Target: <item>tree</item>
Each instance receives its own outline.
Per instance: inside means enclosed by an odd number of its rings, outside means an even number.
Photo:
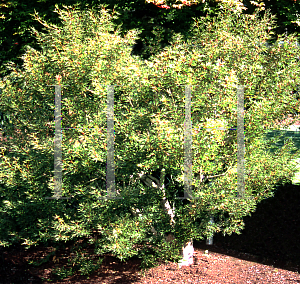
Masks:
[[[173,34],[179,32],[185,35],[193,21],[192,17],[206,16],[207,12],[219,13],[218,3],[226,3],[230,4],[232,8],[244,13],[252,14],[256,7],[266,8],[271,9],[272,13],[278,17],[277,21],[278,27],[274,27],[274,35],[271,40],[273,43],[277,38],[278,34],[297,32],[299,33],[299,3],[296,1],[284,1],[280,0],[270,1],[238,1],[234,0],[206,1],[173,1],[137,1],[128,3],[128,1],[119,1],[116,3],[110,0],[105,2],[119,17],[114,21],[118,25],[122,25],[121,35],[134,28],[138,28],[142,30],[132,52],[136,55],[140,55],[142,59],[147,59],[152,55],[159,53],[164,47],[169,45]],[[4,1],[0,5],[0,21],[2,21],[0,32],[0,48],[3,52],[0,55],[0,73],[3,78],[10,72],[3,67],[7,62],[12,61],[21,67],[24,63],[20,57],[25,51],[26,44],[40,50],[35,38],[30,33],[30,26],[34,26],[39,31],[40,27],[32,16],[35,10],[44,15],[45,19],[52,24],[62,24],[53,11],[57,2],[52,0],[45,0],[45,1],[32,1],[28,2]],[[0,109],[1,123],[1,128],[4,129],[5,125],[9,123],[9,114],[5,114]],[[65,0],[58,5],[74,5],[74,0]],[[85,1],[81,1],[80,6],[82,10],[86,5]],[[99,0],[92,3],[92,7],[99,5]],[[263,17],[264,10],[262,10],[258,17]],[[47,5],[43,5],[46,1]]]
[[[155,52],[160,51],[164,46],[168,44],[173,32],[181,32],[185,35],[185,30],[189,28],[192,21],[192,17],[197,17],[206,15],[207,11],[219,13],[218,2],[228,3],[241,12],[252,14],[255,8],[264,4],[265,9],[271,9],[272,13],[278,17],[277,22],[278,26],[275,30],[276,34],[286,33],[285,27],[288,32],[299,32],[299,3],[293,0],[285,1],[280,0],[264,1],[259,0],[255,1],[237,1],[233,0],[207,1],[200,1],[196,0],[190,1],[139,1],[130,2],[126,1],[108,1],[94,1],[91,7],[97,7],[100,3],[106,3],[108,7],[116,12],[120,13],[116,22],[118,25],[122,24],[121,35],[133,28],[138,27],[143,31],[138,42],[140,47],[135,51],[139,53],[142,49],[143,56],[149,56]],[[3,52],[0,56],[1,66],[10,61],[12,61],[21,66],[23,63],[19,57],[24,53],[26,44],[38,49],[37,41],[30,33],[30,26],[34,26],[39,31],[39,27],[32,16],[35,10],[44,15],[48,22],[55,24],[61,24],[53,10],[56,4],[60,5],[73,5],[77,1],[70,0],[60,1],[58,4],[56,0],[35,1],[26,2],[25,0],[21,2],[15,1],[3,1],[0,5],[0,20],[2,23],[0,31],[0,48]],[[0,74],[3,76],[7,75],[7,71],[1,67]],[[81,1],[79,6],[83,9],[86,5],[86,1]],[[160,39],[161,33],[154,30],[157,28],[162,29],[163,35]],[[171,7],[169,9],[164,8],[163,5]],[[261,11],[261,17],[264,11]],[[47,1],[47,5],[43,4]],[[247,10],[243,10],[246,6]],[[160,46],[160,49],[155,46]]]
[[[265,129],[273,127],[275,120],[298,109],[298,101],[291,93],[299,83],[299,50],[295,45],[296,35],[288,36],[289,46],[274,45],[269,47],[257,43],[268,41],[274,20],[267,12],[261,21],[254,15],[239,15],[226,6],[219,16],[196,19],[187,42],[178,33],[172,38],[172,46],[146,61],[131,55],[131,47],[138,34],[137,30],[130,31],[122,39],[112,22],[114,18],[103,5],[99,16],[96,10],[79,11],[76,7],[65,7],[65,11],[56,7],[64,25],[60,27],[46,23],[39,17],[35,18],[46,27],[48,32],[41,33],[34,29],[41,51],[28,47],[23,57],[23,69],[10,66],[11,74],[0,82],[2,90],[0,105],[5,112],[13,114],[15,127],[22,133],[11,141],[2,142],[0,163],[1,217],[0,234],[1,245],[8,246],[19,241],[29,246],[49,240],[64,241],[92,237],[96,231],[98,238],[94,240],[97,253],[111,252],[122,260],[135,255],[144,259],[144,265],[155,264],[158,258],[165,260],[179,260],[181,247],[191,239],[201,240],[217,232],[225,234],[240,233],[244,226],[243,217],[252,213],[260,201],[273,195],[275,183],[290,181],[296,170],[288,164],[294,156],[290,151],[294,149],[290,142],[273,154],[267,151],[271,144],[262,139]],[[64,172],[64,196],[73,197],[68,200],[47,200],[53,189],[50,179],[53,166],[53,89],[58,73],[61,77],[63,118],[63,127],[78,128],[65,130],[63,134]],[[236,134],[229,130],[207,132],[205,128],[215,126],[236,127],[236,92],[239,85],[245,85],[245,146],[246,173],[245,198],[236,198]],[[122,199],[97,199],[106,194],[105,179],[107,146],[105,142],[107,85],[115,85],[115,126],[116,188]],[[184,85],[192,85],[193,158],[193,195],[199,199],[180,200],[176,198],[183,187],[184,154],[183,150],[185,97]],[[12,136],[15,128],[7,128],[8,136]],[[209,188],[205,179],[215,181]],[[215,224],[210,223],[210,215],[215,216]]]

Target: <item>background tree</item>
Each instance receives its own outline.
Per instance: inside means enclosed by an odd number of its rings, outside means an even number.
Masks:
[[[115,19],[117,25],[122,24],[122,34],[133,28],[139,28],[143,31],[139,38],[141,38],[136,49],[138,55],[142,50],[145,56],[149,56],[158,52],[167,44],[174,32],[181,32],[185,35],[193,21],[191,17],[203,16],[212,11],[218,12],[217,5],[218,1],[200,1],[196,0],[190,1],[147,1],[137,1],[128,3],[128,1],[93,1],[89,6],[96,7],[101,3],[107,4],[109,9],[113,10],[120,13],[118,19]],[[60,20],[54,12],[55,4],[62,5],[71,5],[76,3],[72,0],[60,1],[45,0],[41,1],[20,2],[16,1],[4,1],[0,4],[1,20],[0,40],[1,58],[1,77],[8,73],[3,67],[3,63],[12,61],[21,66],[23,61],[19,58],[25,51],[25,46],[29,44],[35,48],[38,48],[35,37],[31,35],[29,27],[32,26],[40,31],[40,27],[36,22],[32,16],[35,10],[45,17],[46,20],[54,24],[61,24]],[[281,34],[286,32],[285,28],[288,28],[288,33],[299,32],[299,1],[288,1],[277,0],[273,1],[232,1],[222,0],[220,2],[227,2],[231,3],[233,7],[244,13],[253,13],[255,7],[263,3],[266,9],[271,9],[272,14],[276,15],[278,19],[276,23],[279,27],[275,29],[276,34]],[[80,1],[80,7],[83,8],[88,3],[85,1]],[[162,33],[164,38],[160,38],[161,34],[154,30],[158,28]],[[170,9],[162,8],[163,3],[167,6],[169,5]],[[247,10],[242,10],[243,3]]]
[[[289,163],[294,157],[290,142],[272,155],[265,150],[271,146],[261,138],[266,129],[273,126],[275,120],[284,116],[286,112],[298,110],[298,100],[290,94],[299,82],[299,60],[295,34],[288,37],[289,45],[282,46],[277,44],[269,48],[258,43],[270,39],[270,28],[274,23],[268,13],[260,21],[257,16],[239,15],[227,7],[217,18],[209,16],[196,20],[187,41],[179,34],[174,35],[171,46],[146,61],[131,55],[132,47],[139,31],[130,31],[122,39],[112,22],[114,18],[105,7],[100,7],[101,17],[94,11],[81,12],[73,6],[63,11],[56,7],[64,26],[51,25],[37,18],[47,28],[47,32],[39,32],[34,29],[41,51],[27,47],[22,68],[11,67],[9,76],[0,82],[2,90],[0,105],[4,112],[12,114],[15,126],[22,133],[11,141],[4,142],[1,148],[0,184],[1,194],[1,245],[7,246],[20,242],[28,246],[48,241],[73,241],[80,238],[88,238],[96,244],[96,253],[111,252],[122,260],[135,255],[144,259],[144,265],[155,263],[157,259],[178,260],[181,247],[190,239],[201,240],[217,232],[225,234],[240,233],[244,226],[243,217],[252,213],[260,201],[273,195],[275,184],[291,180],[296,170]],[[72,196],[71,200],[46,200],[54,186],[50,182],[53,165],[53,90],[46,86],[55,84],[58,73],[62,76],[63,94],[63,126],[87,128],[65,131],[63,137],[64,169],[64,196]],[[177,84],[201,85],[193,89],[192,110],[194,150],[193,171],[195,175],[193,181],[195,196],[201,199],[184,202],[177,199],[176,182],[183,188],[183,159],[184,89]],[[245,84],[245,95],[247,111],[245,115],[246,167],[246,199],[236,199],[236,134],[228,131],[222,132],[198,130],[212,125],[236,127],[236,88]],[[116,184],[118,192],[125,199],[117,200],[98,200],[105,192],[106,150],[106,102],[107,90],[105,85],[124,85],[115,91],[115,130]],[[197,177],[201,174],[215,179],[210,187]],[[174,242],[165,242],[167,232],[174,236]],[[12,137],[15,128],[7,128],[7,135]],[[208,220],[213,213],[216,223],[211,225]],[[91,238],[96,231],[99,239]]]
[[[91,7],[96,7],[101,3],[106,3],[113,12],[117,13],[118,17],[114,20],[117,26],[122,25],[120,34],[123,35],[132,28],[139,28],[142,32],[134,45],[133,53],[131,54],[141,56],[142,59],[147,59],[152,55],[159,53],[166,46],[170,46],[170,41],[174,33],[181,33],[186,40],[189,29],[193,22],[193,17],[199,17],[214,12],[215,15],[219,12],[218,1],[173,1],[137,1],[133,2],[112,0],[106,1],[98,1],[88,2]],[[5,63],[12,61],[20,67],[24,63],[21,57],[24,52],[27,45],[39,50],[39,46],[34,35],[29,32],[32,25],[37,31],[41,31],[41,26],[34,20],[33,15],[35,10],[44,17],[44,19],[51,23],[61,25],[61,21],[53,11],[57,2],[54,0],[32,1],[28,2],[8,1],[3,0],[0,5],[0,19],[1,23],[0,28],[0,67],[0,76],[4,77],[10,72],[5,67]],[[299,2],[295,1],[284,1],[280,0],[272,1],[261,1],[253,2],[249,1],[221,0],[220,2],[228,3],[239,12],[253,14],[254,8],[263,4],[265,8],[269,8],[278,18],[277,22],[278,27],[274,26],[275,35],[271,37],[270,42],[274,42],[277,38],[278,34],[295,32],[299,33]],[[0,108],[0,126],[2,130],[11,123],[10,114],[4,112]],[[71,5],[76,3],[73,0],[60,1],[58,5]],[[87,5],[86,1],[81,1],[79,6],[82,10]],[[265,12],[263,10],[258,14],[261,18]],[[5,136],[5,130],[2,134]],[[168,9],[164,6],[171,7]],[[242,7],[246,6],[247,10]]]

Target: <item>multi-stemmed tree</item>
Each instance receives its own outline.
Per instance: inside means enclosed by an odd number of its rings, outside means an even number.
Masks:
[[[268,128],[278,128],[274,121],[298,110],[298,100],[291,94],[299,83],[299,52],[294,35],[288,36],[286,45],[276,44],[270,47],[263,44],[270,36],[272,17],[267,13],[262,20],[257,20],[256,15],[242,15],[225,7],[220,17],[196,19],[188,41],[184,42],[179,34],[173,37],[173,45],[145,62],[131,55],[131,46],[137,38],[138,31],[130,31],[123,39],[114,31],[110,14],[103,6],[100,13],[91,10],[79,11],[72,6],[58,11],[63,21],[63,26],[49,25],[36,17],[49,30],[43,34],[33,30],[43,51],[38,51],[28,47],[23,57],[25,63],[19,70],[11,66],[12,74],[0,82],[2,90],[0,104],[4,112],[13,114],[14,128],[6,128],[7,134],[15,139],[2,142],[0,179],[1,201],[0,244],[7,246],[15,242],[31,245],[47,240],[60,241],[92,236],[96,232],[99,236],[90,240],[96,243],[97,253],[112,252],[122,260],[137,254],[151,264],[159,258],[178,260],[181,247],[190,239],[200,240],[220,231],[225,234],[240,233],[244,226],[243,217],[252,213],[261,200],[274,195],[274,184],[292,179],[296,169],[289,163],[293,157],[289,143],[273,154],[267,151],[270,144],[261,139]],[[63,168],[63,196],[71,199],[54,200],[48,199],[53,189],[53,138],[54,86],[58,84],[62,85],[62,125],[64,129],[62,138]],[[106,167],[107,149],[112,145],[107,145],[107,96],[114,90],[115,142],[114,146],[116,190],[118,199],[99,199],[106,196]],[[237,191],[237,148],[244,144],[237,145],[237,116],[241,114],[237,104],[237,93],[244,96],[245,155],[244,196]],[[184,185],[186,124],[185,113],[189,89],[191,96],[193,193],[182,200]],[[214,215],[214,223],[209,222]]]

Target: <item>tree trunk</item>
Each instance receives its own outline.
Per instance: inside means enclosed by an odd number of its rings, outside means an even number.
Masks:
[[[141,180],[144,184],[153,188],[160,189],[164,194],[164,196],[160,203],[162,208],[170,217],[170,223],[173,228],[175,224],[174,216],[175,218],[175,208],[173,203],[173,209],[167,199],[166,200],[165,193],[164,183],[165,177],[165,169],[162,169],[161,173],[160,180],[150,175],[144,175],[144,171],[140,174]],[[179,263],[179,268],[193,264],[193,254],[194,252],[193,241],[191,238],[189,242],[188,242],[182,247],[181,254],[183,258]],[[165,240],[168,242],[175,240],[175,236],[171,233],[165,236]],[[136,216],[143,216],[139,209],[135,209],[131,208],[132,213]],[[154,235],[158,233],[152,225],[151,231]]]

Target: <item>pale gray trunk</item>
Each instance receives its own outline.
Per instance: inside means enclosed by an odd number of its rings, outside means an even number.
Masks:
[[[162,190],[164,196],[160,203],[162,208],[170,217],[170,223],[173,228],[175,224],[174,216],[175,217],[175,206],[174,202],[172,208],[170,204],[166,198],[164,182],[165,180],[165,169],[162,169],[161,173],[160,180],[150,175],[145,175],[143,171],[141,174],[139,174],[141,181],[148,186],[153,188]],[[183,258],[179,263],[179,267],[192,264],[193,262],[193,254],[194,250],[193,245],[193,241],[192,239],[182,247],[181,254]],[[165,240],[168,242],[175,240],[175,236],[171,233],[165,236]],[[138,209],[131,208],[132,213],[136,216],[142,216],[142,212]],[[156,235],[158,233],[152,225],[151,232]]]

